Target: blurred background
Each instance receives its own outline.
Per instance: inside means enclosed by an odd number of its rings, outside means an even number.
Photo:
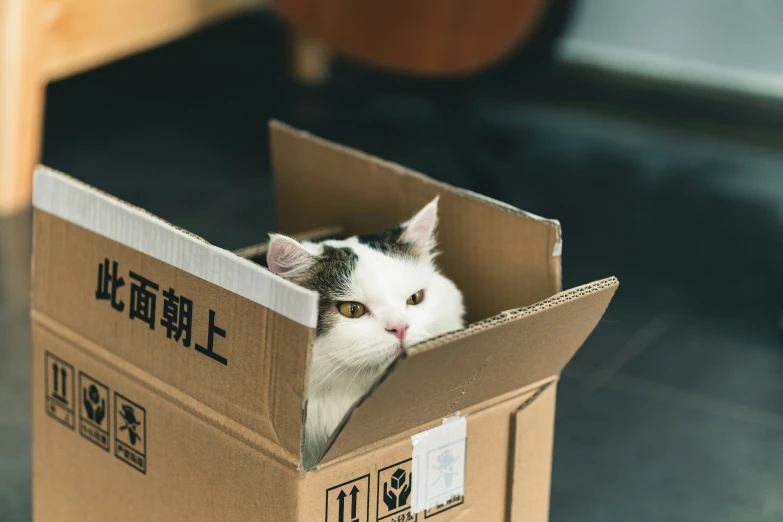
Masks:
[[[355,0],[189,0],[97,2],[93,0],[0,0],[0,521],[31,520],[29,301],[31,214],[29,209],[32,166],[39,161],[146,209],[227,249],[262,241],[274,223],[266,123],[270,117],[561,222],[564,231],[563,272],[566,288],[615,274],[622,284],[602,323],[563,373],[559,391],[551,513],[552,522],[635,521],[779,521],[783,519],[783,355],[780,343],[783,272],[783,4],[774,0],[495,0],[374,3]]]

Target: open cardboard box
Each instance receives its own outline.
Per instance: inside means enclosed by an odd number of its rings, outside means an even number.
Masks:
[[[272,122],[271,135],[279,231],[295,235],[335,226],[350,234],[373,232],[402,221],[440,194],[440,264],[466,295],[469,327],[415,346],[396,360],[376,386],[350,412],[319,463],[307,472],[302,466],[303,424],[311,347],[317,318],[317,295],[271,273],[262,266],[263,244],[233,254],[57,172],[39,166],[35,176],[32,320],[34,359],[34,519],[38,522],[86,521],[271,520],[350,522],[416,520],[547,521],[548,515],[556,384],[559,373],[600,320],[618,284],[613,277],[561,293],[559,224]]]

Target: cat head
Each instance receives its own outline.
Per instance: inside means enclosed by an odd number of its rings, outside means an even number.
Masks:
[[[319,293],[319,315],[314,353],[314,371],[321,367],[383,368],[408,346],[440,334],[461,328],[464,312],[462,295],[452,282],[440,274],[434,262],[436,256],[437,197],[409,220],[397,227],[374,235],[355,236],[342,240],[328,240],[320,242],[302,242],[277,234],[272,234],[266,260],[270,270]]]

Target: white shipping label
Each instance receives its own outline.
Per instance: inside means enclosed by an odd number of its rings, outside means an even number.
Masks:
[[[412,436],[413,451],[412,458],[412,513],[417,513],[447,502],[452,498],[464,496],[466,463],[466,418],[458,416],[444,420],[442,425],[427,431]]]

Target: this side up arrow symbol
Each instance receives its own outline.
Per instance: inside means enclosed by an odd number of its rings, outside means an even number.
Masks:
[[[344,509],[345,499],[347,496],[345,492],[342,489],[337,497],[338,501],[338,508],[339,512],[338,517],[338,522],[344,522]]]
[[[357,499],[359,491],[355,484],[350,493],[351,497],[351,520],[353,521],[357,520],[357,514],[356,516],[357,508]]]

